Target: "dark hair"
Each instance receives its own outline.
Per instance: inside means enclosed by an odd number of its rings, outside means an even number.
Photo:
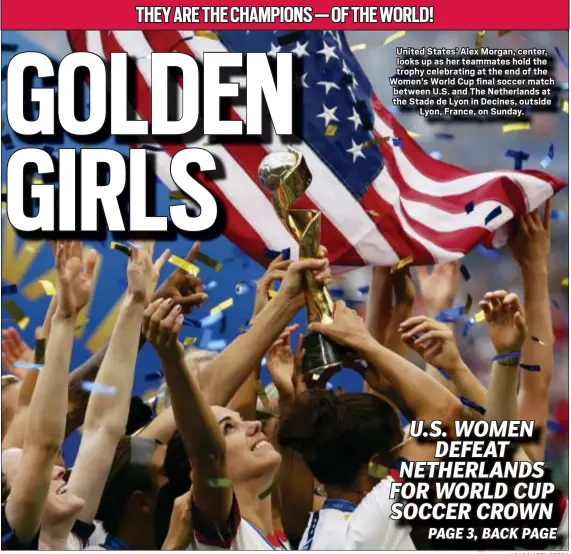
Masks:
[[[377,453],[382,464],[390,465],[394,457],[390,450],[401,442],[403,434],[398,416],[390,404],[378,397],[370,394],[348,393],[337,396],[331,391],[318,389],[310,391],[299,398],[288,413],[281,417],[278,429],[278,442],[283,447],[288,447],[300,453],[316,479],[324,485],[351,486],[355,481],[360,471],[371,459]]]
[[[128,420],[126,426],[126,435],[131,435],[145,426],[153,420],[153,410],[147,405],[144,402],[140,397],[132,397],[131,399]]]
[[[111,534],[116,533],[126,505],[134,492],[139,491],[151,493],[157,490],[152,470],[149,464],[132,463],[131,459],[132,449],[131,440],[148,440],[135,437],[123,437],[117,446],[108,479],[103,492],[101,501],[95,518],[101,521],[105,530]]]
[[[173,493],[176,498],[188,492],[191,486],[191,480],[190,476],[191,466],[181,437],[177,430],[170,440],[167,446],[164,463],[164,470]]]

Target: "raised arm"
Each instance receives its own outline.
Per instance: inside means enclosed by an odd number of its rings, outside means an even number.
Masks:
[[[77,315],[87,303],[92,293],[94,268],[96,259],[94,251],[90,252],[83,271],[81,261],[82,247],[80,242],[58,243],[56,255],[58,302],[51,329],[51,339],[47,345],[45,364],[39,375],[30,407],[23,456],[20,467],[11,486],[11,491],[5,507],[7,520],[22,545],[29,545],[38,531],[52,479],[54,463],[64,437],[67,402],[67,381]],[[74,515],[76,506],[70,513]]]
[[[549,389],[552,377],[554,364],[553,349],[554,345],[548,281],[548,262],[551,238],[551,199],[546,203],[543,219],[538,210],[515,219],[515,231],[509,242],[509,246],[516,261],[520,267],[523,279],[524,307],[529,328],[529,334],[522,348],[521,362],[525,364],[539,366],[540,371],[534,372],[526,371],[522,372],[518,402],[519,408],[519,418],[523,420],[534,421],[536,426],[541,429],[540,441],[535,444],[526,444],[524,448],[532,460],[541,461],[545,457],[546,429],[549,412]]]
[[[147,243],[140,250],[132,247],[127,268],[128,286],[126,296],[111,336],[107,352],[97,376],[87,408],[80,447],[68,485],[68,490],[76,494],[85,500],[85,506],[78,519],[91,524],[95,515],[110,469],[117,444],[125,432],[129,409],[137,354],[139,345],[141,324],[145,307],[150,301],[157,283],[160,270],[171,254],[167,249],[153,266],[152,259],[152,245]]]

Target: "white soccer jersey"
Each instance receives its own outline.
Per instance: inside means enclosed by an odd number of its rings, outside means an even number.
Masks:
[[[194,531],[194,539],[192,545],[186,550],[289,550],[289,545],[283,536],[266,536],[255,526],[241,517],[237,501],[234,497],[230,518],[232,532],[229,537],[224,538],[217,534],[212,532],[211,526],[202,517],[193,503],[192,510],[192,516]]]
[[[87,537],[85,530],[77,528],[77,521],[67,540],[67,550],[75,550],[92,549],[88,547],[96,547],[104,543],[107,535],[100,521],[95,520],[92,527],[93,531]],[[87,523],[82,525],[87,527]]]
[[[321,510],[312,514],[300,544],[300,550],[416,550],[415,546],[410,537],[410,527],[389,518],[393,501],[389,498],[390,486],[393,481],[392,477],[387,477],[377,484],[363,499],[358,506],[343,500],[326,500]]]

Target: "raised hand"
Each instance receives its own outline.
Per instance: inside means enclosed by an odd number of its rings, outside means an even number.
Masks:
[[[129,262],[127,268],[128,294],[136,301],[146,305],[150,302],[156,287],[159,277],[160,271],[170,256],[170,249],[166,249],[153,265],[152,258],[153,244],[147,243],[138,248],[130,248]]]
[[[22,338],[18,331],[15,328],[11,327],[2,331],[2,365],[8,373],[22,379],[25,375],[25,371],[13,366],[17,362],[34,363],[34,352]]]
[[[142,327],[142,331],[147,340],[151,343],[157,352],[161,357],[172,354],[184,354],[184,349],[178,340],[178,335],[183,325],[184,319],[182,312],[182,307],[180,304],[174,305],[174,301],[170,298],[166,299],[159,298],[147,306],[144,313]]]
[[[508,242],[508,245],[514,258],[521,267],[533,267],[541,264],[546,265],[550,250],[551,236],[551,226],[552,198],[546,202],[543,217],[540,217],[539,208],[530,213],[517,217],[514,221],[513,233]]]
[[[272,380],[281,396],[293,397],[295,394],[295,388],[293,380],[295,372],[295,361],[291,346],[291,336],[300,326],[295,324],[288,326],[267,352],[266,357],[266,366]]]
[[[336,302],[333,322],[329,324],[318,323],[311,323],[307,331],[321,333],[327,336],[337,343],[343,345],[358,349],[362,343],[369,340],[373,340],[362,318],[353,310],[347,307],[344,301],[341,300]]]
[[[95,250],[91,250],[83,268],[82,259],[82,243],[78,241],[69,241],[65,242],[58,242],[56,251],[57,295],[58,299],[56,313],[61,317],[67,318],[75,316],[88,303],[93,291],[93,280],[97,259],[97,254]]]
[[[457,262],[447,262],[449,263],[440,264],[433,267],[432,273],[429,273],[427,268],[422,266],[417,268],[417,273],[419,282],[420,290],[425,302],[427,312],[432,315],[436,315],[443,310],[450,308],[453,304],[458,292],[458,278],[459,270]]]
[[[160,286],[153,296],[153,300],[160,298],[171,298],[176,305],[180,305],[184,314],[188,314],[196,307],[200,307],[208,299],[208,295],[204,291],[202,280],[198,277],[190,274],[181,268],[176,268]],[[185,258],[187,262],[191,263],[195,260],[200,248],[200,243],[196,242],[191,248]]]
[[[402,323],[399,328],[403,342],[418,353],[425,361],[438,368],[444,369],[451,375],[464,365],[458,349],[453,332],[447,325],[425,316],[416,316],[410,318]]]
[[[523,308],[521,306],[517,294],[513,293],[508,293],[502,290],[486,293],[483,300],[479,304],[484,312],[488,328],[488,332],[497,354],[504,354],[512,352],[520,352],[527,334],[527,326],[524,316]]]
[[[332,281],[328,260],[326,258],[327,254],[327,250],[324,246],[320,246],[317,255],[317,259],[303,259],[298,261],[294,261],[288,268],[283,278],[279,293],[285,297],[297,303],[301,307],[305,301],[303,293],[304,289],[304,276],[306,271],[311,271],[315,283],[319,285],[326,285]]]
[[[275,281],[280,281],[285,277],[286,271],[293,262],[293,260],[283,260],[283,255],[281,254],[269,264],[268,268],[261,278],[256,282],[256,293],[254,305],[254,316],[262,310],[269,301],[268,295]]]
[[[175,499],[173,509],[171,515],[168,533],[162,546],[162,550],[185,550],[190,544],[193,537],[193,530],[191,510],[191,490],[183,495]]]

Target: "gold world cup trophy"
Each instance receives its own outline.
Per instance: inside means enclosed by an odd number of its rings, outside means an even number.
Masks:
[[[321,213],[316,210],[290,209],[307,189],[312,181],[312,175],[301,153],[290,147],[287,151],[274,152],[266,156],[260,164],[258,173],[261,184],[272,194],[274,208],[279,218],[299,245],[299,258],[316,258],[320,240]],[[304,338],[303,347],[305,351],[302,367],[303,373],[310,373],[318,377],[325,371],[340,367],[348,350],[319,333],[311,333]],[[330,294],[326,287],[316,283],[311,272],[304,274],[304,288],[306,300],[308,323],[319,322],[327,324],[333,321],[334,304]]]

